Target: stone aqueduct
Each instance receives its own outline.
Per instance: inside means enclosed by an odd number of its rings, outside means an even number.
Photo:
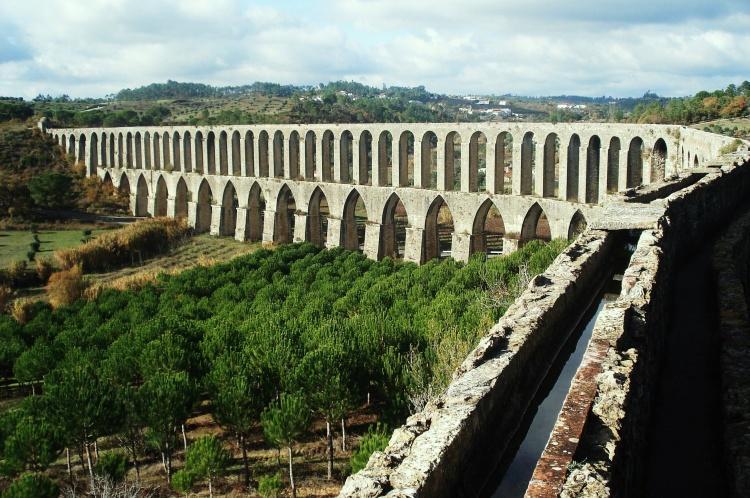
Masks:
[[[568,237],[602,214],[609,195],[642,185],[658,182],[714,159],[729,139],[688,128],[668,125],[505,123],[253,125],[247,126],[50,129],[40,124],[76,160],[84,163],[88,175],[96,175],[129,195],[133,215],[186,217],[197,232],[233,236],[237,239],[278,243],[306,240],[321,245],[359,249],[374,260],[393,255],[420,263],[441,255],[441,237],[455,259],[462,260],[495,244],[507,253],[532,238]],[[487,226],[490,210],[497,221],[492,229]],[[441,228],[452,217],[452,226]]]

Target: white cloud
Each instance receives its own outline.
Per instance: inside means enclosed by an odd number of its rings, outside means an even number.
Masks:
[[[32,96],[39,92],[80,96],[101,95],[121,89],[168,79],[205,82],[218,85],[249,83],[258,80],[300,84],[348,78],[372,84],[424,85],[431,90],[454,93],[502,93],[537,94],[636,95],[648,90],[676,96],[741,81],[750,73],[750,61],[744,48],[750,45],[750,4],[737,0],[710,2],[694,0],[656,2],[641,0],[554,2],[547,0],[474,1],[332,0],[328,1],[168,0],[93,0],[85,2],[28,0],[0,3],[0,95]]]

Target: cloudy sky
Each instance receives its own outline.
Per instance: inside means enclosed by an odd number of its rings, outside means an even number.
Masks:
[[[100,96],[126,88],[169,79],[231,85],[263,81],[306,85],[342,79],[377,85],[424,85],[430,90],[445,93],[480,93],[538,95],[560,94],[638,96],[649,90],[672,97],[750,80],[750,0],[733,0],[323,0],[0,0],[0,95],[32,97],[39,93]]]

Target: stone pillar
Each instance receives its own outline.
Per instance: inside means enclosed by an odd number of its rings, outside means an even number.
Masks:
[[[241,176],[245,177],[248,176],[246,156],[246,143],[245,137],[241,135],[239,140],[240,156],[240,166]]]
[[[360,142],[358,138],[354,137],[352,140],[352,178],[349,179],[351,183],[357,185],[361,184],[360,171]]]
[[[536,144],[535,148],[534,163],[533,170],[534,168],[534,178],[533,193],[539,197],[543,197],[544,187],[544,170],[545,148],[545,142],[539,140]]]
[[[293,242],[301,242],[305,241],[306,227],[307,219],[307,215],[303,213],[301,214],[295,213],[295,223],[293,237],[292,235]]]
[[[246,233],[247,213],[247,207],[237,207],[237,214],[235,234],[234,236],[235,240],[242,242],[246,240],[245,233]]]
[[[410,261],[420,265],[423,261],[424,247],[424,230],[420,228],[416,228],[406,227],[406,235],[404,253],[404,261]]]
[[[264,245],[273,243],[274,229],[275,224],[276,212],[275,211],[266,209],[263,216],[264,222],[262,241]]]
[[[258,177],[260,176],[260,139],[259,135],[254,135],[253,146],[253,164],[251,167],[251,176]]]
[[[567,189],[568,167],[568,146],[569,141],[566,142],[561,140],[559,151],[559,171],[558,194],[558,199],[565,201],[567,198]]]
[[[342,166],[341,161],[340,146],[340,139],[334,135],[332,155],[333,155],[333,181],[336,183],[341,183],[342,179],[342,172],[341,170]]]
[[[498,181],[496,167],[496,141],[492,140],[488,137],[487,139],[485,153],[485,175],[486,191],[491,194],[502,194],[502,182],[504,178],[503,172],[501,169],[501,175],[499,179],[501,182],[498,186]]]
[[[402,171],[406,174],[408,167],[408,154],[404,154],[402,158],[400,143],[400,138],[394,137],[392,144],[392,166],[391,170],[392,174],[391,182],[392,186],[397,187],[401,186],[402,180]],[[408,183],[406,178],[403,181],[404,184]],[[403,161],[406,164],[402,164]]]
[[[472,191],[471,186],[472,180],[472,176],[470,156],[470,143],[471,141],[470,136],[462,137],[460,149],[461,157],[461,192],[468,192]]]
[[[316,146],[315,163],[315,168],[314,177],[316,181],[323,181],[323,136],[322,134],[316,138],[317,142]]]
[[[365,227],[366,230],[365,235],[364,254],[369,258],[377,261],[379,255],[380,239],[382,227],[379,223],[367,223]]]
[[[467,262],[470,256],[471,242],[471,234],[459,233],[454,231],[452,237],[451,256],[457,261]]]
[[[649,185],[651,182],[651,176],[653,149],[653,144],[650,148],[646,146],[644,141],[643,167],[642,184],[645,185]]]
[[[191,133],[189,148],[190,148],[190,172],[196,172],[197,167],[196,148],[195,143],[197,138]],[[204,164],[204,170],[205,168],[205,162]],[[152,168],[153,170],[153,165]]]
[[[379,136],[377,137],[373,136],[372,141],[371,154],[372,152],[372,169],[371,173],[372,177],[370,180],[371,185],[376,186],[381,186],[380,157],[380,151]]]
[[[441,141],[438,137],[437,156],[437,171],[436,186],[437,190],[448,190],[446,183],[446,177],[445,173],[446,169],[445,150],[445,140]]]
[[[134,217],[136,215],[137,201],[137,185],[135,191],[131,191],[130,196],[129,202],[130,206],[130,211]]]
[[[522,159],[522,143],[518,140],[514,140],[513,145],[512,165],[513,163],[511,180],[512,184],[512,195],[520,195],[521,191],[521,181]]]
[[[414,183],[414,188],[423,188],[425,184],[426,179],[422,178],[422,140],[415,137],[414,144],[414,163],[413,167]]]
[[[284,136],[282,140],[283,148],[284,149],[282,155],[283,159],[282,161],[283,173],[283,177],[287,179],[291,179],[290,144],[290,140],[288,136]]]
[[[222,211],[222,204],[218,203],[212,205],[211,214],[211,222],[209,234],[213,236],[218,236],[222,234],[220,234]]]
[[[328,221],[328,231],[327,236],[326,247],[330,249],[343,246],[341,239],[342,225],[342,219],[334,218],[329,216]]]
[[[609,147],[601,146],[600,151],[598,187],[597,204],[599,204],[603,201],[604,197],[607,193],[607,176],[609,168]]]
[[[583,142],[579,150],[579,166],[578,171],[579,175],[578,182],[578,200],[581,204],[586,202],[587,178],[588,148]]]
[[[194,229],[196,227],[197,217],[197,209],[198,203],[193,201],[188,201],[188,225]]]
[[[234,159],[233,142],[232,133],[228,133],[227,136],[227,176],[234,176]]]
[[[221,132],[215,133],[214,140],[214,160],[216,175],[221,175],[221,154],[220,156],[221,148]],[[229,154],[227,153],[227,160],[228,162],[227,169],[229,172],[231,165],[229,162]],[[229,138],[227,141],[227,151],[229,153]]]
[[[622,143],[619,155],[618,184],[618,191],[624,191],[627,187],[628,148]]]
[[[503,255],[511,254],[519,249],[520,243],[519,239],[513,238],[509,238],[503,237],[503,246],[502,251]]]
[[[176,217],[176,198],[171,196],[167,198],[167,216],[172,218]]]
[[[209,173],[209,166],[208,143],[208,135],[206,134],[203,139],[202,155],[203,167],[203,173],[204,175]]]

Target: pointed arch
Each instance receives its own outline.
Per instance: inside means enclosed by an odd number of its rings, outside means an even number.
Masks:
[[[235,188],[230,180],[226,185],[222,196],[221,213],[219,232],[220,236],[230,236],[234,237],[236,229],[238,201],[237,193]]]
[[[367,211],[363,200],[357,189],[353,189],[349,194],[345,202],[341,226],[341,243],[344,249],[361,252],[364,248],[366,231]]]
[[[607,193],[613,193],[618,191],[619,187],[619,176],[620,166],[619,162],[621,147],[621,140],[617,137],[612,137],[609,146],[607,162],[607,170],[606,189]]]
[[[523,195],[532,195],[535,181],[535,170],[536,166],[535,161],[535,142],[533,132],[526,132],[521,145],[521,178],[520,193]]]
[[[398,259],[403,258],[405,246],[406,234],[406,229],[409,225],[408,214],[404,205],[399,196],[394,191],[391,195],[386,203],[383,211],[379,247],[378,259],[389,257],[393,259]]]
[[[568,230],[567,234],[569,241],[579,237],[577,236],[584,232],[587,226],[587,222],[580,210],[576,210],[571,219]]]
[[[542,193],[542,197],[554,198],[558,197],[559,187],[559,157],[560,141],[557,133],[551,133],[547,135],[544,146]]]
[[[135,212],[135,216],[148,216],[148,200],[149,195],[148,186],[144,176],[141,174],[138,179],[137,184],[136,195]]]
[[[199,187],[198,191],[196,207],[195,232],[200,233],[208,232],[211,226],[213,203],[213,193],[207,180],[203,179]]]
[[[651,156],[651,172],[650,179],[651,183],[664,181],[666,177],[666,163],[668,155],[667,144],[663,138],[659,138],[655,143]]]
[[[527,212],[522,225],[520,241],[522,244],[535,239],[547,242],[551,240],[551,233],[548,219],[546,214],[538,203],[534,203]]]
[[[433,201],[427,213],[424,232],[423,259],[424,262],[434,259],[441,259],[452,254],[452,241],[454,230],[454,226],[452,214],[448,205],[442,196],[437,196]]]
[[[482,205],[478,209],[473,221],[470,254],[481,252],[486,253],[488,257],[492,257],[502,254],[503,244],[503,238],[505,234],[505,230],[504,221],[499,211],[494,203],[491,199],[486,199]]]
[[[310,199],[306,223],[306,240],[319,247],[326,247],[328,230],[328,221],[330,214],[328,201],[324,193],[320,187],[316,187]]]
[[[188,218],[188,212],[189,192],[184,178],[180,177],[177,184],[175,192],[175,218]]]
[[[643,141],[640,137],[636,137],[631,140],[628,151],[627,172],[627,179],[626,188],[633,188],[639,186],[643,183]]]
[[[263,237],[264,223],[266,206],[266,202],[261,187],[256,181],[251,188],[248,195],[247,213],[245,229],[245,239],[254,242],[261,241]]]
[[[273,242],[279,244],[291,243],[293,240],[295,222],[296,202],[289,186],[284,184],[280,190],[277,198],[274,228]]]
[[[168,194],[167,185],[163,175],[160,175],[156,186],[154,210],[154,216],[159,217],[164,217],[168,215]]]
[[[127,177],[126,173],[122,173],[118,187],[118,190],[121,195],[129,200],[131,193],[131,189],[128,177]]]

